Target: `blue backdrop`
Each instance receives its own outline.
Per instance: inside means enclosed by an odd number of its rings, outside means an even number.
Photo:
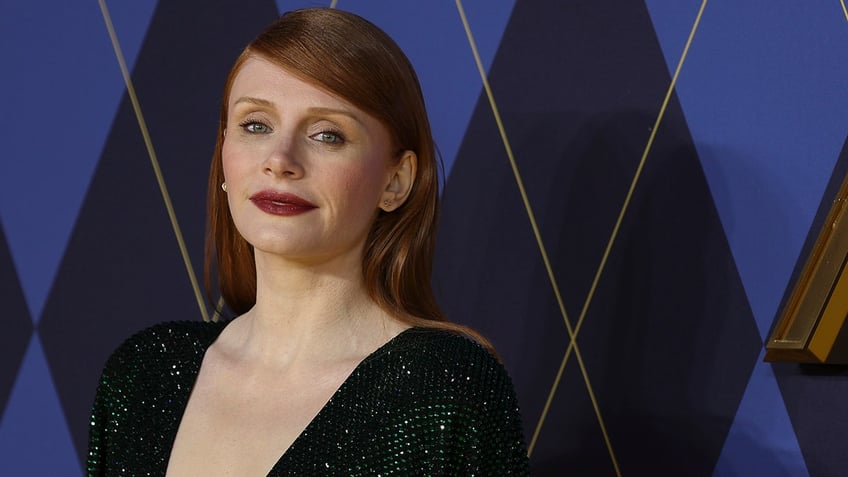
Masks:
[[[449,317],[482,330],[498,347],[519,393],[534,475],[834,476],[848,467],[848,375],[841,369],[763,363],[763,344],[821,216],[848,169],[848,12],[843,1],[663,0],[628,1],[553,0],[339,1],[334,6],[365,15],[395,38],[417,67],[445,167],[444,202],[434,286]],[[0,121],[0,297],[5,305],[0,355],[0,475],[81,476],[86,444],[88,413],[101,366],[112,349],[133,332],[155,322],[210,316],[194,281],[201,273],[205,186],[224,78],[241,47],[283,10],[330,3],[311,1],[87,2],[3,0],[0,4],[0,52],[4,59]]]

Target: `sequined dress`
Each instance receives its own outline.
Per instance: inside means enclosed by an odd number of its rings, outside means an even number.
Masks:
[[[455,333],[414,327],[401,333],[362,361],[270,471],[269,476],[343,475],[348,476],[465,475],[488,476],[528,475],[528,465],[517,403],[511,381],[501,364],[479,345]],[[225,323],[174,322],[154,326],[130,338],[106,362],[92,410],[87,468],[88,476],[164,476],[174,439],[205,352],[224,328]]]

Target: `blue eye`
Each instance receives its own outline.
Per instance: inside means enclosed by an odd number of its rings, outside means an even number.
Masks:
[[[344,137],[340,133],[333,131],[322,131],[310,137],[317,141],[326,143],[331,144],[340,144],[344,142]]]

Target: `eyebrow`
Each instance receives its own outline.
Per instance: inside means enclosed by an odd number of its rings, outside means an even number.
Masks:
[[[322,107],[312,107],[307,109],[308,112],[313,115],[342,115],[348,117],[361,124],[364,124],[360,117],[353,111],[346,109],[342,109]],[[234,106],[242,103],[246,103],[275,109],[274,103],[268,100],[260,98],[245,96],[246,97],[241,97],[234,102]]]
[[[242,97],[234,102],[234,106],[241,103],[247,103],[252,104],[269,107],[274,107],[272,102],[264,99],[252,97]]]
[[[342,115],[350,118],[357,122],[357,123],[364,124],[360,117],[354,112],[346,109],[340,109],[320,107],[307,108],[309,113],[315,115]]]

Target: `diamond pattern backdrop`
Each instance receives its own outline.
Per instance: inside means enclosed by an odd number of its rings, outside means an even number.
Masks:
[[[201,270],[205,185],[224,77],[241,47],[280,12],[304,6],[327,5],[354,11],[384,28],[407,52],[419,72],[447,175],[434,285],[449,316],[482,330],[498,347],[518,390],[534,475],[704,475],[835,476],[847,467],[848,376],[840,369],[762,363],[762,345],[817,225],[848,167],[848,13],[842,0],[823,2],[695,0],[597,1],[582,0],[320,1],[88,2],[0,2],[0,50],[6,60],[0,87],[6,93],[0,123],[4,147],[0,167],[0,295],[6,308],[0,353],[0,475],[81,475],[86,446],[88,413],[102,363],[123,338],[154,322],[208,317],[208,307],[195,284]]]

